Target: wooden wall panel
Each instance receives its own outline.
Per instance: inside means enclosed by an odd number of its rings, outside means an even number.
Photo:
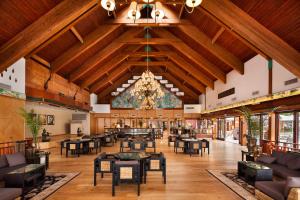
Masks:
[[[4,96],[0,96],[0,111],[1,109],[0,116],[0,143],[3,142],[22,140],[24,139],[24,136],[25,126],[23,118],[19,115],[20,109],[20,108],[24,108],[25,104],[25,101],[23,100],[13,98]]]
[[[56,94],[61,93],[68,97],[69,97],[73,98],[76,93],[76,101],[83,103],[90,103],[90,99],[89,92],[85,90],[80,90],[80,87],[72,83],[70,83],[65,79],[57,74],[53,74],[48,84],[48,90],[46,91]],[[44,67],[40,64],[31,59],[27,59],[26,62],[26,86],[29,87],[44,90],[44,85],[47,80],[49,77],[50,73],[48,69]]]

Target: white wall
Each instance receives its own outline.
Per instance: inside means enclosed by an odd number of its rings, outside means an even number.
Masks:
[[[287,81],[297,77],[285,68],[275,61],[273,61],[273,93],[284,91],[300,87],[300,81],[298,77],[298,83],[294,83],[289,85],[285,85],[285,81]]]
[[[213,90],[209,88],[206,89],[206,109],[212,109],[230,104],[257,97],[264,96],[268,94],[268,64],[266,59],[259,55],[258,55],[248,61],[244,65],[244,75],[239,74],[236,70],[234,70],[227,74],[227,83],[225,84],[220,81],[215,81],[215,89]],[[235,87],[235,94],[219,99],[218,98],[218,94],[229,89]],[[258,92],[258,94],[254,95],[251,93]]]
[[[93,93],[90,96],[90,103],[92,108],[92,112],[97,113],[110,113],[110,104],[97,104],[98,100],[97,102],[98,98],[97,95]]]
[[[61,107],[50,106],[50,105],[45,104],[41,104],[33,102],[26,102],[26,110],[29,111],[34,108],[34,112],[38,114],[50,115],[54,115],[55,117],[55,125],[45,125],[41,128],[44,128],[50,133],[53,135],[67,134],[70,133],[70,125],[72,118],[72,114],[87,114],[87,121],[86,119],[83,125],[84,129],[82,130],[84,134],[89,134],[90,130],[90,122],[89,113],[85,112],[76,111]],[[27,129],[25,132],[26,137],[31,137],[31,132]]]
[[[22,58],[20,59],[0,74],[0,83],[11,86],[11,90],[17,92],[25,94],[25,60],[26,59]]]

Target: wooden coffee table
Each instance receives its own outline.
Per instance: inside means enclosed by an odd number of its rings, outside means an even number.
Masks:
[[[273,175],[273,173],[272,169],[268,167],[261,164],[258,164],[254,162],[250,161],[239,161],[238,164],[238,176],[244,180],[249,184],[254,185],[255,183],[255,181],[272,181]]]

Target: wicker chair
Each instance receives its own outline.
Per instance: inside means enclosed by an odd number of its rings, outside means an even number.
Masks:
[[[155,153],[150,155],[152,156],[146,160],[145,170],[144,175],[144,183],[146,183],[147,172],[150,171],[161,171],[164,179],[164,184],[166,184],[166,158],[165,158],[163,153],[161,151],[160,153]]]
[[[119,185],[120,184],[136,184],[137,186],[137,191],[139,197],[140,193],[140,168],[140,163],[137,161],[116,161],[114,165],[113,172],[112,191],[112,196],[115,196],[115,186]]]
[[[154,140],[150,140],[152,141],[146,141],[145,144],[146,148],[145,146],[145,150],[149,149],[153,149],[154,154],[156,151],[156,144]]]
[[[201,141],[193,141],[189,142],[189,153],[191,158],[192,154],[199,154],[201,151],[201,157],[202,155],[202,145]]]
[[[178,149],[179,149],[183,150],[181,151],[184,152],[185,146],[184,141],[178,140],[176,140],[175,142],[174,149],[174,153],[175,151],[177,155]]]
[[[104,173],[112,173],[113,171],[113,167],[115,160],[114,156],[110,155],[111,154],[101,153],[94,161],[94,186],[96,186],[97,177],[97,173],[101,173],[101,178],[105,177],[104,176]]]
[[[127,140],[121,140],[120,145],[120,152],[124,152],[125,147],[126,148],[130,148],[128,149],[132,148],[130,146],[130,142]]]
[[[201,141],[202,145],[202,149],[205,153],[207,148],[208,151],[208,154],[210,154],[210,145],[208,140],[204,139],[202,140]]]

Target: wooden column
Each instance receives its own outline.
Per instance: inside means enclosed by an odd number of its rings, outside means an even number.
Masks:
[[[276,115],[273,111],[271,114],[271,120],[270,118],[271,122],[271,125],[270,130],[271,128],[270,135],[270,140],[272,141],[276,141]]]
[[[268,61],[268,93],[270,96],[273,92],[273,84],[272,80],[273,82],[273,77],[272,73],[273,69],[272,71],[273,65],[273,60],[271,59],[269,60]]]

